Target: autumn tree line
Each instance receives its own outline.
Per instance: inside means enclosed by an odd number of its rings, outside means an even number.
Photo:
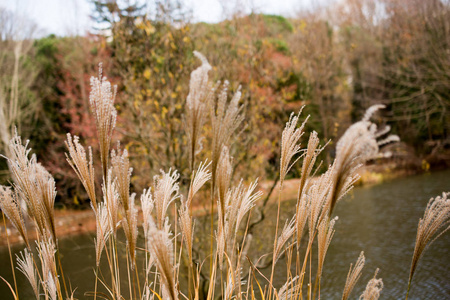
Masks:
[[[57,180],[60,205],[79,206],[87,204],[87,197],[65,158],[65,133],[78,134],[83,144],[95,144],[95,122],[89,115],[90,76],[98,73],[99,62],[110,82],[118,85],[119,95],[116,101],[120,126],[115,134],[129,151],[134,169],[131,183],[140,191],[160,169],[178,168],[182,180],[188,180],[187,149],[184,109],[189,88],[190,73],[200,64],[193,54],[194,49],[203,53],[213,67],[209,75],[215,81],[229,81],[229,94],[241,88],[247,123],[239,129],[238,140],[230,150],[236,170],[235,176],[270,179],[276,178],[281,130],[291,114],[306,104],[303,115],[310,115],[307,131],[315,130],[323,143],[330,142],[321,155],[325,167],[334,157],[334,143],[352,122],[360,119],[365,109],[378,102],[387,106],[378,121],[391,127],[393,132],[401,137],[402,142],[396,145],[391,160],[399,167],[417,170],[448,167],[450,162],[450,2],[446,0],[347,0],[301,12],[292,18],[254,13],[245,15],[236,13],[228,19],[216,24],[190,22],[189,10],[179,2],[169,0],[127,4],[114,1],[91,1],[95,27],[83,36],[59,37],[52,35],[36,39],[33,34],[34,26],[25,22],[17,22],[16,16],[2,8],[0,13],[0,153],[7,153],[7,143],[16,128],[21,136],[30,140],[30,146]],[[2,183],[8,181],[8,165],[2,158],[0,165]],[[209,148],[211,142],[207,137],[201,144]],[[205,127],[205,135],[209,137],[211,128]]]

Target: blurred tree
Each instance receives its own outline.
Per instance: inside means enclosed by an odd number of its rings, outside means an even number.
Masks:
[[[35,114],[39,103],[35,94],[32,89],[38,70],[37,65],[32,62],[33,52],[33,38],[37,28],[35,24],[20,16],[12,13],[3,8],[0,8],[0,152],[9,155],[9,150],[8,145],[15,127],[24,138],[28,137],[33,128],[35,120]],[[2,158],[1,163],[3,165],[2,169],[6,170],[6,163]],[[7,175],[9,172],[2,172],[2,175]]]
[[[302,75],[307,84],[304,90],[304,97],[306,105],[305,112],[312,117],[308,123],[309,130],[316,130],[325,143],[329,141],[336,141],[339,137],[351,123],[350,119],[352,90],[349,84],[349,76],[345,59],[344,50],[338,39],[338,31],[316,14],[303,14],[296,23],[296,30],[289,40],[293,53],[296,72]],[[329,147],[325,150],[327,166],[331,163],[331,156],[329,151],[335,147]]]
[[[176,166],[183,175],[187,169],[185,154],[186,137],[182,125],[183,108],[188,91],[189,74],[194,69],[193,46],[190,36],[189,14],[178,1],[163,1],[147,2],[141,5],[137,3],[121,6],[114,1],[94,1],[99,16],[98,22],[106,24],[111,34],[109,38],[114,66],[113,74],[120,76],[121,104],[119,114],[125,121],[119,130],[124,136],[125,145],[133,155],[132,161],[140,167],[135,169],[133,183],[144,189],[148,183],[148,174],[156,174],[160,168],[167,169]]]
[[[414,147],[423,158],[434,161],[435,166],[450,158],[444,156],[444,149],[450,149],[450,121],[448,111],[450,107],[450,55],[450,2],[435,0],[428,1],[384,0],[378,1],[348,0],[342,10],[341,30],[351,66],[354,92],[353,106],[355,115],[359,115],[364,108],[375,102],[388,104],[387,117],[394,130],[405,142]]]
[[[39,159],[55,177],[58,190],[57,200],[60,204],[74,206],[88,204],[85,192],[74,172],[66,161],[65,154],[67,150],[64,143],[67,132],[79,136],[82,143],[92,145],[95,151],[97,146],[95,142],[95,128],[89,107],[90,77],[98,72],[98,64],[103,61],[105,68],[109,68],[110,54],[105,41],[102,37],[92,35],[83,37],[65,37],[61,38],[52,35],[34,41],[35,54],[34,61],[40,70],[32,88],[41,100],[39,108],[36,112],[36,127],[31,136],[33,152],[37,153]]]

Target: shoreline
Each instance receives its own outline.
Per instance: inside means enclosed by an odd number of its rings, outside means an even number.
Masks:
[[[55,220],[57,237],[62,238],[75,235],[91,233],[96,231],[96,222],[94,213],[91,209],[83,210],[59,209],[55,211]],[[420,172],[399,168],[392,164],[386,164],[382,165],[364,166],[359,172],[361,178],[355,186],[367,186],[379,184],[393,179],[406,177],[420,174]],[[284,183],[283,194],[280,196],[282,201],[290,200],[296,198],[299,179],[288,179]],[[8,238],[10,246],[15,246],[23,244],[23,240],[7,218],[6,223],[8,234]],[[7,247],[7,242],[4,223],[0,227],[0,248]],[[260,188],[266,196],[272,185],[272,181],[260,182]],[[278,183],[269,198],[269,202],[275,202],[278,196]],[[31,224],[28,229],[28,235],[31,240],[36,239],[36,231]],[[205,207],[201,207],[197,206],[193,208],[195,215],[201,215]]]

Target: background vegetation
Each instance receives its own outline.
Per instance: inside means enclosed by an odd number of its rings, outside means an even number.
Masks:
[[[31,24],[19,33],[15,16],[2,9],[0,60],[1,133],[0,152],[6,151],[5,144],[16,125],[22,136],[33,140],[32,149],[55,177],[58,187],[58,204],[76,206],[88,204],[88,198],[68,164],[63,164],[65,132],[80,136],[83,143],[94,145],[94,121],[89,115],[89,80],[101,61],[112,82],[119,85],[119,96],[116,101],[120,126],[115,134],[129,151],[132,165],[136,166],[131,182],[139,191],[159,169],[177,168],[186,183],[189,173],[185,149],[188,142],[183,130],[185,121],[183,113],[189,86],[189,73],[199,65],[192,53],[197,50],[205,54],[213,68],[213,80],[230,80],[229,90],[234,93],[241,84],[248,126],[236,138],[241,140],[230,149],[236,168],[236,178],[249,176],[276,179],[280,144],[281,124],[290,114],[306,104],[305,114],[311,114],[306,130],[316,130],[322,143],[331,139],[336,141],[351,123],[360,119],[365,109],[375,103],[384,103],[389,108],[382,112],[382,118],[402,140],[395,158],[397,165],[415,170],[449,166],[450,132],[450,6],[448,1],[392,0],[345,0],[331,7],[304,12],[291,19],[278,16],[256,14],[235,16],[218,24],[191,23],[187,9],[175,1],[159,1],[148,7],[133,4],[119,5],[114,1],[92,1],[92,14],[98,24],[91,33],[82,36],[33,38]],[[321,155],[327,166],[334,156],[333,147],[327,147]],[[211,142],[210,128],[206,128],[205,147]],[[6,161],[1,161],[1,168],[7,170]],[[7,180],[7,172],[3,172],[2,182]],[[293,170],[293,176],[298,176],[300,170]],[[16,109],[12,112],[10,102]]]

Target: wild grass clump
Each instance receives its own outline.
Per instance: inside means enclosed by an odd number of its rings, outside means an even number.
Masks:
[[[251,212],[262,196],[262,192],[257,190],[258,178],[248,185],[243,180],[233,181],[233,160],[231,153],[233,138],[244,120],[240,88],[228,101],[228,83],[214,85],[209,80],[208,73],[212,68],[202,54],[194,53],[203,63],[198,69],[192,72],[190,90],[186,103],[187,158],[190,168],[189,184],[185,189],[180,184],[180,174],[176,169],[163,170],[154,177],[152,185],[142,191],[139,206],[130,190],[132,171],[127,150],[120,147],[110,149],[117,114],[114,104],[116,89],[103,77],[101,67],[98,77],[91,80],[90,106],[96,122],[100,153],[102,179],[99,186],[95,179],[94,155],[90,146],[87,152],[77,136],[67,135],[67,160],[86,189],[96,219],[95,258],[95,280],[92,290],[84,294],[95,298],[120,300],[127,299],[319,299],[326,255],[336,229],[339,230],[338,219],[333,213],[335,206],[352,188],[358,177],[357,171],[367,160],[388,155],[380,151],[380,145],[399,140],[395,135],[381,140],[376,140],[388,132],[390,128],[379,130],[369,119],[382,105],[370,107],[361,121],[351,126],[337,143],[336,158],[325,173],[314,178],[318,156],[326,145],[321,146],[316,132],[310,133],[306,148],[302,148],[301,140],[308,117],[301,121],[301,114],[292,114],[282,134],[281,144],[279,196],[283,191],[283,184],[290,169],[298,162],[302,162],[295,215],[289,220],[280,220],[281,195],[277,202],[277,216],[272,251],[259,258],[250,258],[247,254],[252,242],[252,235],[248,233]],[[27,141],[24,145],[16,132],[9,145],[11,155],[6,158],[11,166],[13,181],[12,187],[0,187],[0,207],[23,238],[27,248],[17,258],[17,268],[28,278],[37,299],[73,299],[73,293],[66,284],[67,278],[60,262],[54,218],[54,203],[56,192],[53,178],[30,152]],[[448,194],[430,201],[420,222],[409,282],[411,284],[418,261],[432,241],[448,229],[450,214]],[[211,237],[209,251],[203,257],[198,249],[192,203],[205,186],[210,188]],[[365,258],[362,252],[355,265],[351,265],[341,299],[347,299],[361,276]],[[197,155],[202,151],[201,140],[209,116],[212,135],[209,160],[198,161]],[[383,286],[382,280],[375,278],[371,279],[360,299],[378,299]],[[284,254],[287,261],[285,283],[280,287],[274,285],[275,270],[281,266],[276,265]],[[36,246],[28,240],[24,219],[26,214],[34,222],[38,231]],[[314,274],[311,268],[315,241],[317,245],[317,269]],[[10,289],[16,299],[21,296],[16,284]],[[270,269],[270,276],[263,271],[262,262]],[[138,239],[141,226],[143,234],[143,245]],[[122,228],[126,240],[121,240],[118,231]],[[24,211],[19,204],[23,199],[28,209]],[[102,270],[101,260],[106,262],[107,270]],[[118,255],[125,246],[126,257]],[[101,193],[96,192],[96,186],[101,187]],[[37,249],[37,254],[32,254],[33,247]],[[141,211],[142,222],[137,221]],[[105,292],[99,292],[99,284]],[[180,276],[185,271],[188,276]]]

